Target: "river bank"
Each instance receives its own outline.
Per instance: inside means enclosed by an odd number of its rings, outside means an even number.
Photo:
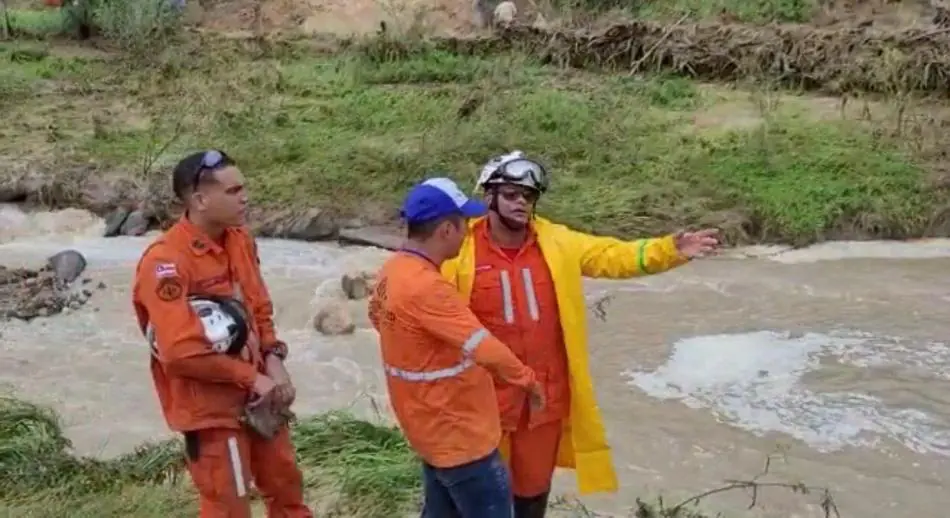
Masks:
[[[19,59],[23,44],[0,43],[0,59],[8,60],[4,104],[15,123],[2,129],[0,185],[20,179],[34,187],[12,199],[32,199],[54,207],[83,207],[103,215],[119,207],[146,210],[157,225],[173,213],[167,182],[168,169],[187,151],[217,145],[238,159],[248,179],[262,235],[292,237],[295,228],[315,239],[327,239],[342,222],[357,226],[393,223],[401,192],[427,174],[446,174],[469,186],[481,164],[491,155],[518,147],[550,165],[553,189],[538,206],[541,213],[580,229],[624,237],[638,237],[698,226],[720,226],[729,244],[782,243],[801,245],[829,239],[900,239],[950,235],[950,219],[942,201],[947,186],[939,158],[931,152],[939,141],[938,122],[920,122],[919,114],[941,115],[931,105],[817,98],[748,85],[718,86],[699,84],[680,78],[606,75],[551,66],[528,54],[504,53],[489,58],[430,50],[386,60],[358,53],[331,56],[286,50],[258,56],[198,39],[143,68],[114,57],[78,52],[65,55],[54,45]]]

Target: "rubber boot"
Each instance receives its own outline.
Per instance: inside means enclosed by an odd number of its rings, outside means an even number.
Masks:
[[[547,507],[549,491],[536,496],[527,498],[514,496],[514,518],[544,518]]]

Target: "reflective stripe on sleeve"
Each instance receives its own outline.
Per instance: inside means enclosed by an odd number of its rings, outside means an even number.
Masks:
[[[418,382],[430,382],[457,376],[475,364],[472,356],[475,349],[489,334],[486,329],[482,328],[475,331],[464,343],[462,347],[462,352],[463,356],[462,361],[451,367],[430,371],[411,371],[397,368],[386,364],[384,368],[387,374],[405,381]]]

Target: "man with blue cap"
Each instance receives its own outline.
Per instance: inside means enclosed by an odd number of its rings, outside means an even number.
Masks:
[[[469,199],[449,178],[432,178],[415,185],[405,199],[401,213],[408,226],[406,244],[381,267],[369,306],[369,317],[380,336],[381,353],[392,408],[407,440],[423,461],[424,518],[512,518],[513,502],[509,475],[497,449],[502,435],[492,376],[527,392],[534,407],[544,407],[543,392],[532,371],[519,361],[506,345],[493,336],[482,326],[452,284],[439,273],[441,264],[457,255],[467,232],[467,219],[485,215],[488,207],[480,201]]]

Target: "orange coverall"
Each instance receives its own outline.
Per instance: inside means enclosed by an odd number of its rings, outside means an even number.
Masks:
[[[510,348],[519,359],[534,371],[545,392],[546,406],[540,410],[531,409],[524,392],[502,383],[495,384],[504,436],[501,448],[509,460],[514,496],[526,498],[533,497],[549,491],[556,463],[563,425],[570,412],[570,390],[567,357],[564,345],[553,280],[532,232],[527,242],[519,249],[502,249],[491,241],[486,220],[482,220],[473,227],[475,250],[475,275],[470,301],[471,309],[486,328]]]
[[[472,313],[453,285],[445,279],[433,264],[422,258],[398,252],[386,262],[380,271],[369,306],[370,321],[378,331],[391,406],[409,443],[426,463],[439,468],[455,467],[486,457],[498,447],[501,431],[491,373],[486,368],[521,392],[535,383],[534,373],[520,362],[506,345],[488,333]]]
[[[164,416],[170,428],[185,435],[189,457],[188,468],[200,496],[200,517],[205,518],[247,518],[251,516],[247,484],[252,480],[266,500],[268,517],[309,518],[313,515],[303,502],[303,477],[296,464],[295,453],[286,426],[272,441],[265,440],[242,426],[239,419],[257,375],[263,371],[263,355],[269,347],[278,346],[272,319],[273,306],[260,272],[255,241],[245,229],[228,229],[219,245],[186,219],[182,218],[146,249],[136,268],[133,290],[133,304],[142,332],[151,322],[156,336],[157,354],[151,361],[151,373]],[[243,301],[251,317],[252,335],[245,354],[239,358],[213,352],[209,347],[201,323],[187,301],[190,295],[212,295],[234,297]]]

